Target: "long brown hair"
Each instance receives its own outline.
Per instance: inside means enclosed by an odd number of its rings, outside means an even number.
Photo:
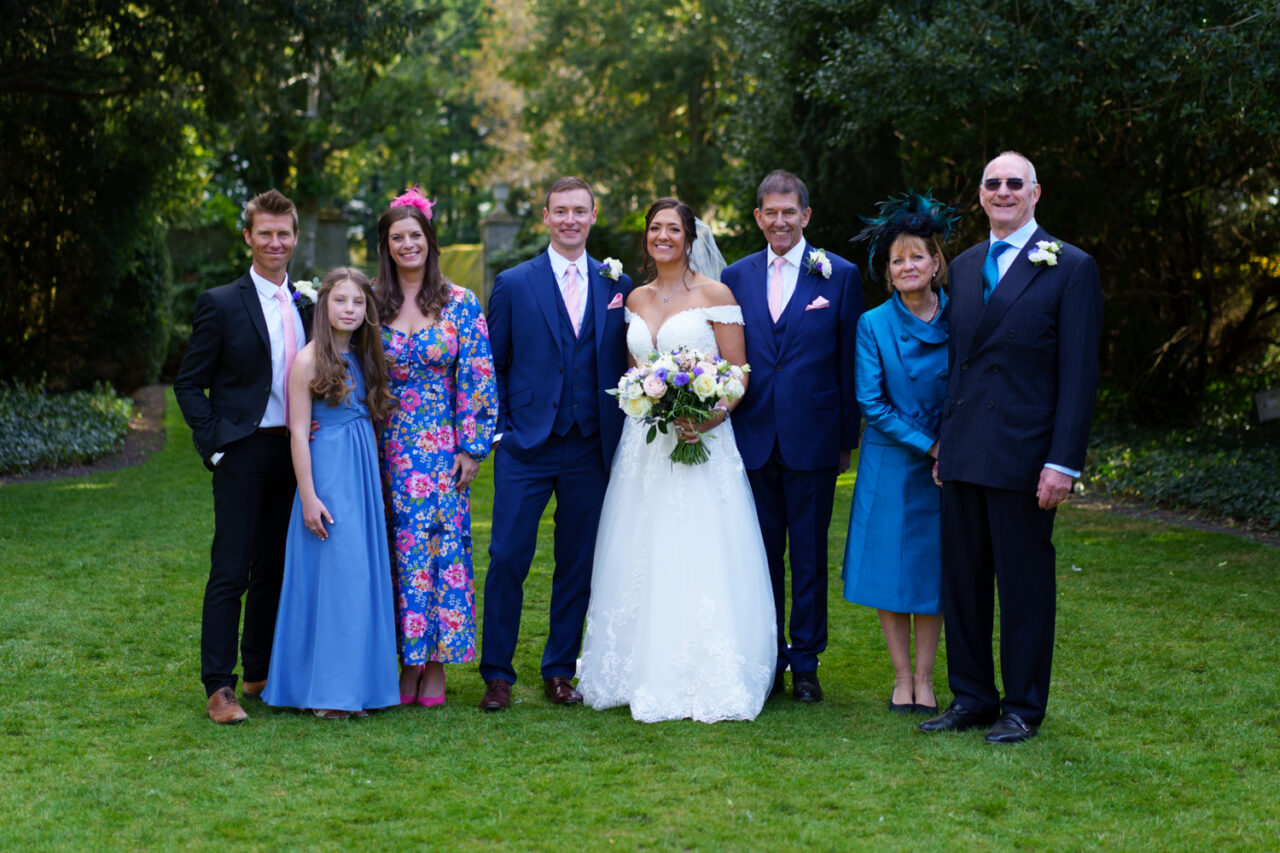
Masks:
[[[378,249],[379,253],[378,272],[375,296],[380,316],[390,321],[397,315],[404,301],[404,294],[399,281],[397,269],[389,247],[389,232],[392,225],[406,218],[414,218],[427,237],[428,249],[425,265],[423,285],[416,298],[416,303],[424,315],[438,317],[448,303],[451,295],[449,283],[439,270],[439,248],[436,232],[421,210],[411,205],[392,206],[380,217],[378,225],[379,238]]]
[[[369,279],[362,271],[351,267],[336,267],[326,274],[319,289],[314,310],[312,339],[315,345],[315,375],[309,387],[314,399],[323,399],[328,405],[335,406],[345,401],[351,392],[352,385],[347,376],[346,363],[337,350],[332,326],[329,320],[329,296],[338,284],[348,280],[358,286],[365,297],[366,315],[363,324],[351,334],[350,349],[355,356],[365,382],[366,390],[364,401],[374,422],[379,423],[395,408],[396,402],[389,392],[386,362],[382,347],[379,313]]]

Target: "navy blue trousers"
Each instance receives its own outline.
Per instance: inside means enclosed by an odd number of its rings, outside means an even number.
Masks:
[[[565,437],[552,435],[532,458],[518,459],[498,444],[494,460],[494,493],[489,568],[485,582],[480,673],[486,683],[498,677],[515,683],[513,659],[518,638],[523,604],[523,587],[535,553],[539,522],[552,494],[556,499],[554,538],[555,567],[552,582],[548,633],[541,664],[542,678],[574,676],[589,600],[595,541],[608,475],[603,463],[599,433],[584,437],[575,426]]]

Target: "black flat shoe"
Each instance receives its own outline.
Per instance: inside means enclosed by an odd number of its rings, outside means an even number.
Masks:
[[[1019,715],[1006,711],[990,729],[985,738],[986,743],[997,744],[1007,744],[1023,742],[1035,736],[1038,730],[1038,726],[1026,723]]]
[[[938,715],[938,705],[931,705],[913,704],[909,713],[930,716]]]
[[[980,712],[970,711],[960,704],[953,702],[951,706],[939,716],[922,722],[919,727],[922,732],[932,732],[947,731],[962,732],[973,728],[991,726],[997,719],[996,711]]]
[[[904,703],[900,704],[892,702],[892,694],[887,704],[888,710],[892,713],[902,715],[909,715],[917,706],[912,703]]]

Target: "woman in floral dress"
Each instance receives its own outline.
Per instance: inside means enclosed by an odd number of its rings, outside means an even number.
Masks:
[[[379,271],[376,292],[392,395],[400,402],[382,430],[380,450],[392,537],[391,552],[397,596],[397,631],[401,655],[400,704],[441,705],[445,702],[444,663],[468,662],[476,655],[476,624],[470,524],[469,485],[490,448],[497,414],[497,394],[487,327],[477,299],[471,292],[447,282],[439,271],[437,236],[430,222],[433,205],[414,188],[394,200],[379,221]]]

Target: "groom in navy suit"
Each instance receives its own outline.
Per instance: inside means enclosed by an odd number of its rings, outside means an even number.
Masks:
[[[589,598],[595,538],[610,467],[624,421],[616,400],[606,393],[626,370],[624,303],[632,285],[627,275],[610,276],[585,251],[586,240],[597,213],[590,185],[578,178],[561,178],[551,186],[543,213],[552,243],[546,252],[497,276],[488,305],[488,321],[497,377],[500,410],[494,459],[494,495],[489,567],[484,590],[484,618],[480,672],[487,686],[479,708],[492,712],[509,707],[515,675],[513,663],[523,604],[523,585],[533,560],[540,518],[552,493],[556,496],[554,558],[549,634],[540,666],[547,695],[555,704],[579,704],[583,697],[572,685]]]
[[[751,484],[770,569],[777,620],[778,661],[773,694],[783,691],[783,671],[790,666],[794,699],[805,702],[820,702],[823,694],[817,677],[818,657],[827,643],[828,535],[837,475],[849,467],[852,449],[858,445],[860,414],[854,392],[855,332],[864,305],[859,270],[845,259],[807,245],[802,233],[811,216],[807,187],[798,177],[782,170],[768,174],[758,188],[755,218],[769,246],[726,268],[721,276],[743,311],[747,360],[751,367],[750,389],[732,414],[736,439]],[[787,640],[784,555],[789,550],[791,577],[790,644]]]
[[[1037,224],[1033,214],[1041,192],[1032,163],[1020,154],[1006,151],[987,164],[978,195],[990,223],[990,238],[959,255],[948,268],[952,291],[949,383],[941,430],[937,476],[943,483],[943,603],[949,682],[955,700],[943,714],[920,725],[923,731],[957,731],[988,726],[987,743],[1016,743],[1034,736],[1046,713],[1054,638],[1055,604],[1055,550],[1051,539],[1056,506],[1066,498],[1083,467],[1099,375],[1098,355],[1101,325],[1101,292],[1096,262],[1078,248],[1054,239]],[[1000,658],[1004,696],[996,689],[992,651],[993,585],[1000,604]]]

